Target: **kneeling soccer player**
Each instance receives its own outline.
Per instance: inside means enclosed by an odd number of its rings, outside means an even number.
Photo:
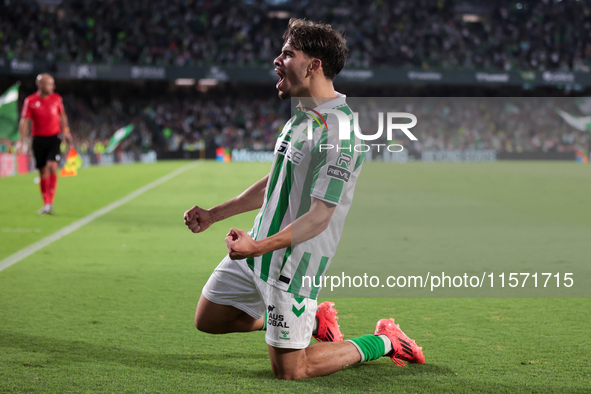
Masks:
[[[333,81],[344,65],[348,51],[344,38],[328,25],[292,18],[284,35],[283,52],[273,61],[280,79],[277,85],[280,99],[298,98],[299,104],[293,117],[287,122],[277,140],[274,161],[269,174],[235,198],[210,209],[195,206],[184,213],[185,223],[192,232],[200,233],[216,222],[244,212],[260,209],[251,232],[231,228],[225,240],[229,255],[216,268],[203,289],[195,315],[195,326],[201,331],[213,334],[265,330],[273,372],[279,379],[299,379],[330,374],[352,364],[389,356],[398,365],[404,365],[403,360],[415,363],[424,363],[423,350],[402,332],[392,319],[382,319],[378,323],[374,334],[343,341],[333,303],[325,302],[317,306],[316,298],[320,289],[314,282],[302,278],[322,278],[334,256],[353,197],[355,184],[361,170],[364,155],[350,148],[360,142],[352,130],[353,118],[344,96],[334,90]],[[311,139],[303,132],[310,116],[328,114],[314,131]],[[349,122],[350,139],[339,140],[339,121],[344,115]],[[322,343],[309,345],[312,336]],[[322,149],[330,146],[338,149]]]

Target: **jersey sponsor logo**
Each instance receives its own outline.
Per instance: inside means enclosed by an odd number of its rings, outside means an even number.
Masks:
[[[291,162],[296,166],[300,165],[305,157],[305,154],[299,150],[293,147],[290,142],[285,140],[281,140],[276,146],[276,152],[274,153],[283,155]]]
[[[268,327],[273,326],[273,327],[290,328],[285,320],[284,315],[280,315],[276,313],[273,313],[269,312],[267,318],[268,316],[267,325]]]
[[[332,165],[329,165],[328,169],[327,170],[327,175],[334,178],[339,179],[345,182],[349,181],[351,175],[350,171],[347,170],[343,168]]]
[[[275,308],[275,306],[273,305],[269,305],[268,308],[268,312],[271,313]]]

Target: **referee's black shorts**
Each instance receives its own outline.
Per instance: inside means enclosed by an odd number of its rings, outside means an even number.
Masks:
[[[41,169],[47,165],[47,161],[53,161],[60,162],[60,150],[61,140],[58,135],[48,137],[34,136],[32,140],[32,146],[37,169]]]

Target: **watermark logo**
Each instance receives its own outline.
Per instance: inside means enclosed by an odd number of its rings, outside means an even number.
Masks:
[[[306,107],[302,108],[306,110],[313,113],[314,114],[307,113],[307,115],[312,117],[316,122],[321,129],[323,123],[326,128],[328,131],[328,126],[326,121],[324,117],[317,111],[313,109]],[[311,127],[310,121],[309,119],[308,126],[308,139],[311,139],[311,131],[310,133]],[[319,121],[322,120],[322,123]]]
[[[382,137],[385,130],[387,141],[393,140],[394,130],[400,130],[412,141],[418,141],[417,137],[409,130],[417,125],[417,119],[415,115],[405,112],[378,112],[378,130],[373,134],[367,135],[362,133],[359,126],[359,114],[353,111],[353,131],[356,137],[364,141],[375,141]],[[338,134],[339,140],[349,140],[351,137],[351,120],[348,115],[342,111],[333,109],[321,109],[315,110],[303,107],[303,109],[309,111],[305,114],[309,116],[307,124],[307,140],[313,140],[314,120],[320,128],[324,125],[328,131],[328,126],[324,115],[335,115],[337,119]],[[353,149],[357,152],[368,152],[372,147],[376,147],[379,153],[381,146],[391,152],[400,152],[405,148],[399,144],[369,144],[357,144],[347,149]],[[320,151],[334,149],[343,149],[342,147],[331,144],[321,144]],[[407,119],[411,122],[405,123],[395,123],[395,119]]]

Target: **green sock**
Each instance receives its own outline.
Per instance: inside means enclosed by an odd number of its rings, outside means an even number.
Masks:
[[[264,315],[264,319],[263,326],[260,330],[262,331],[266,331],[267,327],[267,313],[269,312],[265,311]]]
[[[361,356],[361,362],[370,361],[375,360],[380,358],[384,355],[385,351],[385,345],[383,340],[379,336],[368,334],[370,335],[366,335],[348,340],[354,344],[359,352]]]

